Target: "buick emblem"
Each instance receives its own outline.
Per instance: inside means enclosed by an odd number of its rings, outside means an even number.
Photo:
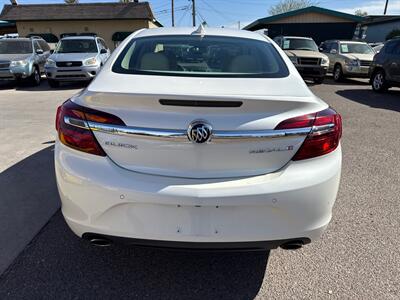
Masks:
[[[203,121],[199,120],[195,121],[193,121],[189,126],[187,131],[187,135],[189,140],[194,143],[204,143],[210,141],[212,134],[212,126]]]
[[[68,66],[72,66],[72,62],[67,62],[66,65]]]

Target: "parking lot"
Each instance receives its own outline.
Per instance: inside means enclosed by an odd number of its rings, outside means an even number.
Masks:
[[[349,80],[339,84],[328,78],[324,84],[309,86],[317,95],[341,113],[344,123],[343,140],[343,167],[341,184],[332,222],[322,239],[296,251],[272,250],[270,254],[263,252],[213,252],[185,252],[117,246],[106,248],[95,248],[77,238],[67,227],[61,215],[53,168],[54,121],[56,106],[85,86],[79,85],[65,85],[58,89],[50,89],[44,80],[39,87],[17,86],[0,83],[0,199],[0,299],[11,298],[125,298],[240,299],[265,298],[270,299],[309,298],[318,299],[398,299],[400,295],[400,243],[399,239],[400,217],[399,195],[400,191],[400,89],[392,89],[386,94],[374,94],[366,80]]]

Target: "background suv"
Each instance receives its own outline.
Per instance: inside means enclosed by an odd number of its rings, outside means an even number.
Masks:
[[[366,42],[333,40],[322,43],[320,50],[328,56],[330,62],[328,71],[333,72],[334,81],[340,81],[345,77],[364,78],[368,78],[369,74],[369,69],[375,53],[373,49]]]
[[[91,36],[74,36],[63,38],[58,44],[54,52],[47,61],[45,68],[48,82],[51,87],[58,87],[61,80],[62,81],[89,81],[96,76],[99,71],[110,55],[110,51],[102,38]]]
[[[25,79],[34,85],[39,85],[41,80],[41,74],[44,70],[44,65],[50,54],[50,47],[43,39],[36,37],[30,38],[8,38],[0,40],[0,80],[16,80]]]
[[[379,53],[375,55],[370,71],[371,76],[370,81],[372,85],[373,90],[377,92],[382,92],[393,86],[396,86],[400,87],[400,38],[390,40],[387,42]]]
[[[329,64],[329,60],[327,56],[319,52],[318,48],[313,39],[312,38],[302,37],[278,36],[274,40],[285,52],[286,54],[294,64],[301,75],[304,77],[313,79],[315,83],[322,83],[327,72]]]

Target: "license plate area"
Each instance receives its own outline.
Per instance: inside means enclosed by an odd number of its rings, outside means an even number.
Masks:
[[[213,236],[218,236],[227,219],[222,216],[227,215],[229,209],[235,209],[232,207],[208,206],[194,205],[170,205],[136,204],[130,206],[128,212],[131,225],[136,230],[150,234],[157,233],[162,233],[168,236],[172,235],[185,236],[208,237]]]

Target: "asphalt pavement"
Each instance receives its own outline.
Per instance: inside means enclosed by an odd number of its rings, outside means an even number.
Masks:
[[[328,299],[400,299],[400,217],[400,89],[394,89],[386,94],[374,94],[364,80],[349,80],[339,85],[328,79],[325,84],[309,86],[315,93],[342,114],[344,125],[342,142],[343,152],[343,164],[342,179],[332,221],[322,239],[296,251],[274,250],[270,252],[212,253],[172,251],[134,247],[115,246],[108,248],[95,248],[74,236],[67,227],[58,209],[59,201],[55,185],[52,155],[52,142],[54,138],[54,118],[56,106],[79,90],[81,86],[69,85],[57,90],[49,90],[46,82],[37,88],[0,86],[0,198],[0,274],[0,299],[75,299],[79,298],[158,299]]]

